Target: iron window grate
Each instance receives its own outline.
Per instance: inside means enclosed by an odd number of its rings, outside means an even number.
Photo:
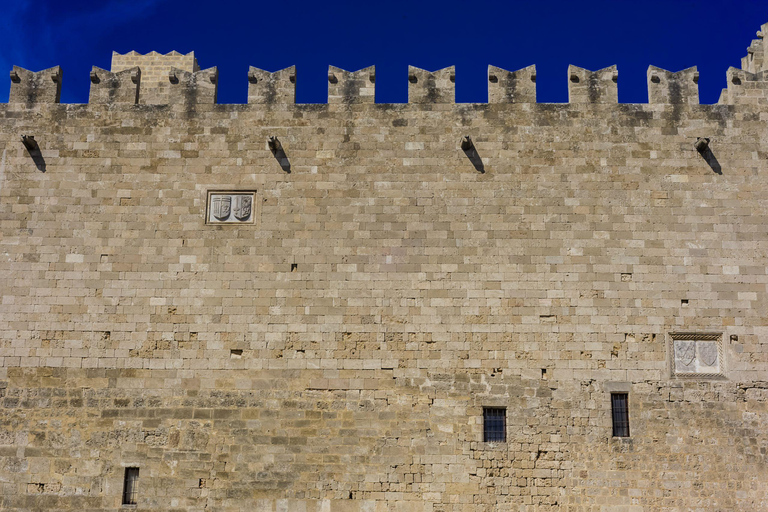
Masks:
[[[138,486],[139,468],[133,467],[125,468],[123,495],[122,505],[136,505],[137,503]]]
[[[484,421],[483,438],[484,442],[506,442],[506,408],[497,408],[487,407],[483,409],[483,417]]]
[[[629,437],[630,434],[629,429],[628,402],[628,393],[612,393],[611,397],[613,432],[613,437]]]

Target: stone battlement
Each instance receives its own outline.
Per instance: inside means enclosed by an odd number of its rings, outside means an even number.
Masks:
[[[133,51],[125,54],[113,52],[111,71],[93,67],[90,102],[103,103],[160,105],[169,104],[191,105],[216,103],[218,74],[215,67],[201,71],[193,52],[184,55],[174,51],[164,55],[154,52],[142,55]],[[728,86],[721,96],[719,104],[768,103],[768,77],[762,72],[768,68],[763,34],[768,32],[766,23],[748,49],[748,55],[742,59],[742,70],[728,69]],[[648,70],[649,104],[699,104],[698,73],[695,67],[676,72],[650,66]],[[567,70],[569,103],[618,103],[618,71],[615,65],[596,72],[571,65]],[[61,68],[34,72],[14,66],[9,103],[31,105],[59,102],[61,84]],[[490,65],[488,71],[488,94],[490,103],[536,103],[536,71],[533,65],[514,72]],[[273,72],[251,67],[248,75],[248,104],[289,104],[295,102],[296,68],[292,67]],[[375,66],[351,72],[330,65],[328,75],[328,103],[354,104],[375,102]],[[451,67],[435,71],[429,71],[411,66],[408,71],[408,102],[413,104],[432,103],[455,103],[455,68]],[[117,75],[130,71],[130,81],[118,79]]]

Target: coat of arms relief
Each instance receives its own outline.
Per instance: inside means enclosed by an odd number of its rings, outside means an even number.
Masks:
[[[675,377],[718,377],[724,374],[722,338],[722,333],[670,332],[672,359],[672,372]]]
[[[208,212],[207,223],[212,224],[219,224],[223,223],[227,224],[248,223],[253,222],[254,192],[214,192],[208,194]]]

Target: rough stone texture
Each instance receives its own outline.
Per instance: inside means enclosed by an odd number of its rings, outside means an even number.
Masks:
[[[375,70],[374,66],[366,68],[353,72],[347,71],[330,65],[328,75],[329,83],[328,104],[341,103],[374,103],[375,87]]]
[[[762,25],[760,30],[756,33],[757,39],[753,40],[750,46],[747,50],[748,54],[742,58],[742,69],[752,73],[757,73],[761,71],[768,70],[768,57],[763,40],[768,33],[768,23]]]
[[[768,510],[768,344],[767,265],[768,204],[765,75],[751,70],[748,103],[729,84],[727,105],[699,105],[691,102],[534,104],[529,103],[454,104],[450,69],[432,73],[415,70],[410,104],[338,103],[319,105],[268,102],[218,106],[205,82],[205,102],[169,99],[170,105],[18,103],[0,104],[0,407],[0,510],[120,510],[124,467],[140,467],[137,510],[355,512],[429,512],[546,511],[598,512]],[[683,340],[720,333],[724,376],[673,375],[672,334]],[[256,191],[253,224],[205,224],[209,191]],[[482,407],[507,407],[507,442],[482,443]],[[610,392],[629,392],[630,438],[611,438]],[[471,136],[484,173],[458,144],[464,135]],[[266,145],[269,136],[278,136],[290,173]],[[19,133],[34,135],[41,149],[34,158],[19,141]],[[698,137],[711,139],[706,156],[693,147]],[[132,60],[141,70],[140,104],[149,71]]]
[[[409,75],[408,98],[409,103],[420,104],[430,103],[445,104],[447,103],[452,104],[455,100],[455,67],[453,66],[432,72],[409,65]]]
[[[126,54],[112,53],[111,72],[116,73],[137,67],[141,68],[141,84],[139,96],[139,104],[165,104],[172,100],[169,96],[169,90],[172,84],[169,79],[169,73],[172,67],[187,73],[195,73],[200,70],[199,66],[193,52],[183,55],[175,51],[164,55],[153,51],[145,55],[133,51]],[[179,97],[178,93],[173,97]]]
[[[89,103],[93,104],[102,103],[110,104],[113,103],[119,103],[134,104],[138,103],[141,75],[140,67],[131,68],[115,73],[93,66],[91,73],[91,85],[89,97]]]
[[[596,71],[591,71],[586,69],[571,65],[568,70],[569,84],[569,103],[618,103],[618,73],[616,65]]]
[[[296,73],[295,65],[273,73],[250,66],[249,70],[248,103],[264,103],[272,105],[280,105],[295,103]]]
[[[62,69],[58,66],[37,72],[33,72],[15,65],[11,71],[11,85],[9,95],[9,103],[31,108],[39,104],[50,103],[59,103],[60,97],[62,74]]]
[[[695,66],[678,72],[671,72],[654,66],[650,66],[647,72],[648,81],[649,99],[649,103],[682,104],[688,104],[695,105],[699,103],[698,88],[698,81],[699,75]]]
[[[536,103],[536,73],[535,64],[525,68],[512,72],[493,66],[489,66],[488,70],[489,88],[488,92],[489,98],[489,103]]]

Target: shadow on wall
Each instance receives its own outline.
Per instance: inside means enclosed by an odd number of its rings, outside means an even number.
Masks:
[[[291,166],[287,156],[279,139],[275,136],[269,136],[268,139],[268,146],[274,157],[275,157],[283,171],[289,174],[291,173]]]
[[[710,148],[710,140],[706,138],[698,138],[695,147],[698,152],[704,159],[710,167],[712,171],[719,175],[722,175],[722,167]]]
[[[713,153],[708,147],[705,151],[701,152],[702,157],[703,157],[713,171],[718,175],[722,175],[722,169],[717,159]]]
[[[42,172],[46,172],[46,164],[41,152],[38,144],[35,140],[34,136],[22,135],[21,138],[22,142],[27,150],[29,155],[31,156],[38,170]]]
[[[482,159],[479,154],[475,145],[470,136],[464,136],[461,141],[461,148],[464,152],[467,157],[473,165],[477,172],[484,174],[485,170],[484,165]]]

